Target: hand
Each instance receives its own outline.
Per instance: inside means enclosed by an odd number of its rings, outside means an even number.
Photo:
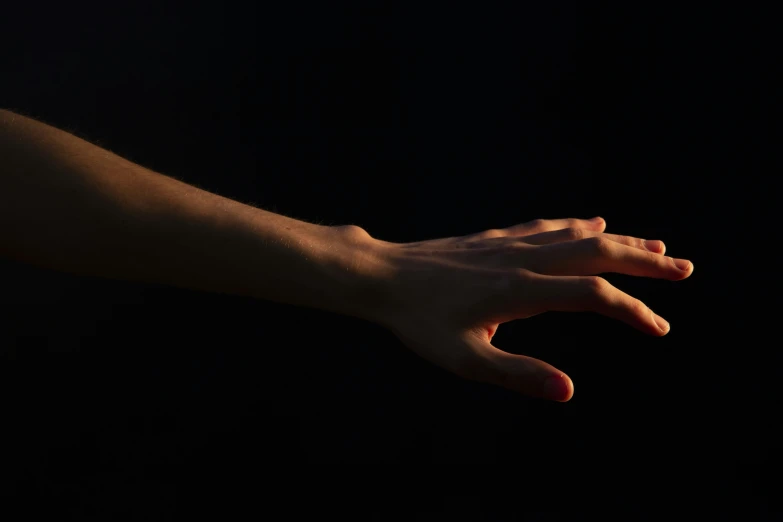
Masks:
[[[465,236],[401,244],[377,241],[377,256],[385,270],[383,300],[374,313],[374,320],[392,330],[404,344],[426,359],[464,378],[491,383],[528,395],[565,402],[573,396],[573,382],[562,372],[540,360],[499,350],[490,343],[500,323],[526,318],[548,311],[592,311],[623,321],[649,335],[664,336],[669,330],[669,324],[640,301],[617,289],[596,274],[611,272],[673,280],[685,279],[693,273],[693,263],[666,256],[663,242],[604,233],[606,225],[602,218],[589,220],[573,219],[541,220]]]

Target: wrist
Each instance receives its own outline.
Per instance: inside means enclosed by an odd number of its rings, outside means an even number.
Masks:
[[[360,227],[353,225],[330,227],[331,248],[335,277],[340,280],[345,300],[339,312],[379,324],[388,295],[388,289],[393,277],[393,267],[390,261],[389,251],[394,244],[373,238],[367,231]]]

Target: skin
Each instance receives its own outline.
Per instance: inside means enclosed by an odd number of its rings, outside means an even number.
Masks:
[[[640,301],[614,287],[596,274],[610,272],[680,281],[693,274],[693,262],[666,256],[664,242],[606,233],[606,222],[599,217],[591,220],[573,219],[537,220],[503,229],[490,230],[465,236],[404,244],[381,242],[379,258],[394,267],[380,322],[396,333],[403,343],[423,357],[462,377],[495,384],[527,395],[567,402],[573,395],[573,383],[567,375],[543,361],[502,351],[490,343],[500,324],[550,311],[592,311],[622,321],[648,335],[662,336],[670,332],[669,324]]]
[[[606,222],[602,218],[538,220],[463,236],[408,243],[381,241],[356,225],[331,227],[313,224],[276,214],[197,188],[134,163],[57,128],[13,112],[0,109],[0,256],[59,271],[110,278],[159,283],[204,291],[243,295],[350,315],[380,324],[394,332],[404,345],[426,359],[462,377],[496,385],[531,396],[560,401],[571,399],[574,385],[567,375],[541,360],[502,351],[490,343],[500,324],[550,311],[592,311],[620,320],[649,335],[664,336],[670,325],[640,301],[615,288],[597,274],[609,272],[682,281],[693,273],[692,262],[666,256],[664,242],[606,233]]]

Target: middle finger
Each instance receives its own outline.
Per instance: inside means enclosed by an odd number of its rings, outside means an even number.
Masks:
[[[659,278],[671,280],[680,280],[690,276],[693,270],[693,263],[683,259],[676,259],[651,252],[645,251],[601,237],[593,237],[585,239],[535,246],[524,249],[524,267],[541,274],[550,275],[593,275],[609,272],[638,276]]]
[[[664,254],[666,250],[664,243],[659,240],[646,240],[635,237],[604,233],[592,230],[579,228],[564,228],[564,229],[545,232],[519,238],[517,239],[527,244],[540,245],[557,243],[582,239],[593,237],[603,237],[615,242],[659,254]]]

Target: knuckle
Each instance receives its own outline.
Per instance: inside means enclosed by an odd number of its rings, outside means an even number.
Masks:
[[[660,255],[653,252],[644,251],[643,253],[646,261],[649,265],[665,268],[667,264],[663,256]]]
[[[590,253],[595,256],[600,257],[608,256],[612,250],[612,246],[611,241],[601,237],[591,237],[589,238],[583,239]]]
[[[610,285],[604,278],[597,276],[588,276],[584,278],[584,282],[588,296],[590,299],[603,298],[606,294]]]
[[[502,237],[504,236],[503,232],[499,229],[490,229],[480,233],[479,236],[480,239],[492,239]]]
[[[584,230],[576,227],[571,227],[566,229],[565,230],[565,235],[568,240],[580,240],[586,238]]]
[[[536,273],[526,268],[517,268],[512,270],[513,278],[518,282],[523,283],[528,282],[533,280],[537,275]]]
[[[633,298],[629,304],[629,308],[635,315],[642,316],[646,315],[648,312],[648,308],[640,299]]]
[[[526,251],[530,251],[536,248],[536,246],[519,239],[512,238],[512,240],[502,247],[509,249],[514,253],[518,253]]]
[[[659,268],[664,267],[665,263],[662,258],[663,256],[645,250],[643,251],[638,251],[634,254],[637,256],[638,262],[642,264],[651,268]]]
[[[533,228],[541,228],[545,226],[546,221],[543,219],[538,218],[529,222],[528,221],[528,225]]]

